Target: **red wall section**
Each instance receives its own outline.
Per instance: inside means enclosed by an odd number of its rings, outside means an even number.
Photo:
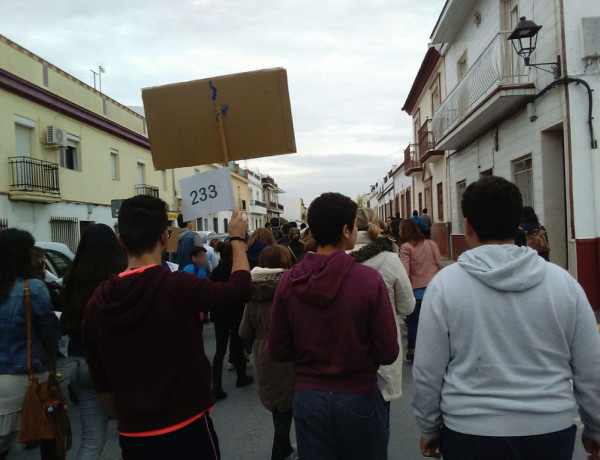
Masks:
[[[586,293],[592,307],[596,311],[600,311],[600,238],[594,238],[590,239],[576,239],[577,266],[578,280]]]

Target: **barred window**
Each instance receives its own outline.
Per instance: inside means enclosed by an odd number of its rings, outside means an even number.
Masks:
[[[79,224],[77,218],[63,217],[51,217],[50,224],[52,241],[56,242],[63,243],[69,247],[71,251],[76,252],[79,241]]]
[[[514,182],[522,193],[523,206],[533,206],[534,202],[533,177],[532,162],[531,156],[517,160],[513,162],[513,174]]]

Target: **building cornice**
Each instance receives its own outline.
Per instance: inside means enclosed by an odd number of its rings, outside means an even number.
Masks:
[[[57,112],[68,117],[105,132],[140,147],[150,150],[150,143],[148,138],[118,124],[55,94],[45,90],[5,70],[0,69],[0,88]]]
[[[404,111],[410,115],[414,108],[429,78],[433,72],[440,58],[440,54],[434,47],[430,47],[427,52],[424,58],[402,109]]]

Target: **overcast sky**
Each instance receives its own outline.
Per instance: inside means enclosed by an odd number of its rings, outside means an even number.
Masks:
[[[401,109],[427,49],[428,40],[445,0],[213,0],[120,0],[116,1],[52,0],[29,0],[21,2],[0,1],[0,33],[88,84],[93,85],[92,69],[101,64],[107,68],[102,80],[102,91],[124,105],[142,105],[140,88],[265,68],[284,67],[287,71],[298,154],[247,161],[247,166],[271,175],[289,197],[303,197],[307,203],[322,192],[335,191],[354,197],[366,191],[395,164],[400,164],[404,149],[411,140],[411,120]]]

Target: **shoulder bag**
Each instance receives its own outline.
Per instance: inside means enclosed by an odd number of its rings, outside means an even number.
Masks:
[[[66,451],[70,449],[72,441],[70,421],[68,415],[66,401],[63,395],[54,369],[49,369],[48,381],[40,384],[33,371],[32,356],[32,335],[31,304],[29,284],[29,280],[25,280],[24,294],[26,309],[27,339],[27,373],[29,381],[25,394],[21,414],[18,443],[30,443],[45,440],[56,440],[55,454],[59,458],[64,458]]]

